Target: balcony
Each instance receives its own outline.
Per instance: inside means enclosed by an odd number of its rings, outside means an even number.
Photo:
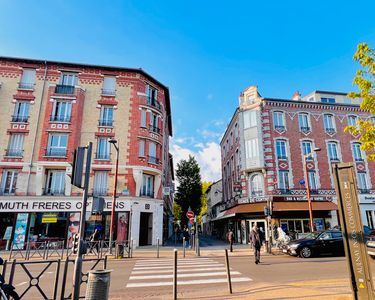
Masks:
[[[253,197],[257,197],[264,196],[264,194],[263,190],[253,190],[255,191],[251,191],[251,196]]]
[[[150,132],[154,132],[155,133],[160,134],[161,131],[160,128],[157,127],[152,125],[149,125],[149,128]]]
[[[277,158],[279,160],[287,160],[287,156],[283,155],[278,155]]]
[[[104,126],[112,127],[113,125],[113,120],[107,119],[102,119],[98,121],[98,125],[99,124],[98,126]]]
[[[300,131],[306,133],[311,131],[310,127],[300,127]]]
[[[283,189],[278,189],[276,190],[277,194],[283,195],[286,194],[288,195],[291,194],[291,190],[289,189],[285,189],[285,188]]]
[[[67,155],[67,149],[65,148],[47,148],[45,154],[45,156],[50,157],[66,157]]]
[[[280,131],[285,131],[285,126],[277,125],[275,125],[274,128],[275,130]]]
[[[25,150],[19,149],[7,149],[6,152],[5,156],[14,157],[23,157],[23,151]]]
[[[20,82],[18,86],[18,89],[23,90],[34,90],[34,83],[28,83]]]
[[[9,186],[7,186],[5,187],[0,189],[0,196],[11,196],[15,195],[15,189],[16,191],[15,187],[9,188]]]
[[[152,156],[148,156],[148,162],[152,164],[159,164],[160,162],[160,160],[156,157]]]
[[[10,122],[21,123],[27,123],[28,121],[29,116],[15,115],[12,116],[12,121]]]
[[[64,196],[65,194],[65,193],[64,189],[52,188],[46,188],[44,191],[44,195],[55,196]]]
[[[102,160],[109,160],[110,158],[110,154],[108,153],[99,153],[101,152],[97,153],[96,152],[95,159]]]
[[[338,157],[330,157],[330,161],[340,161]]]
[[[73,95],[75,87],[74,86],[66,85],[57,84],[55,88],[55,92],[56,94]]]
[[[50,121],[53,122],[65,122],[67,123],[71,122],[71,118],[70,114],[69,116],[67,116],[51,115],[50,117]]]
[[[102,89],[101,95],[102,94],[104,96],[115,96],[116,94],[116,90],[112,89]]]
[[[140,196],[143,197],[153,197],[154,195],[153,196],[153,191],[145,191],[141,190]]]
[[[360,157],[356,157],[355,160],[355,162],[363,162],[364,160],[364,159]]]
[[[325,128],[325,132],[329,134],[333,134],[336,133],[336,129],[334,128]]]

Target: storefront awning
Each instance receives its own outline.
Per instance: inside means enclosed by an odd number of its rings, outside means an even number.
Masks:
[[[273,202],[273,211],[304,211],[308,210],[308,203],[309,202],[306,201],[302,202]],[[312,210],[319,211],[323,211],[338,210],[338,208],[336,204],[332,202],[323,201],[321,202],[312,202]]]
[[[227,218],[234,217],[235,215],[235,213],[231,213],[230,210],[225,210],[227,211],[223,211],[218,214],[216,218],[211,221],[215,221]]]

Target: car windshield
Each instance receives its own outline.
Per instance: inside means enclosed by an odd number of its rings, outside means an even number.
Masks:
[[[311,232],[313,233],[309,233],[303,238],[306,239],[314,239],[322,232]]]

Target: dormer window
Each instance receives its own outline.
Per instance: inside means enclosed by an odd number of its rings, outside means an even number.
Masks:
[[[335,103],[335,98],[330,98],[322,97],[321,100],[322,103],[326,103],[333,104]]]

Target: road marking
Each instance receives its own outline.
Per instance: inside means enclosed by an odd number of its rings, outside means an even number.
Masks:
[[[214,261],[205,261],[201,262],[193,261],[183,262],[185,261],[178,261],[177,264],[180,265],[185,265],[200,264],[205,263],[203,264],[212,263],[217,263]],[[168,263],[152,263],[148,264],[142,263],[136,263],[135,265],[136,267],[141,266],[156,266],[165,265]],[[174,262],[170,262],[167,264],[171,264]]]
[[[25,282],[21,282],[21,283],[15,285],[15,287],[21,286],[27,284],[28,283],[26,280]]]
[[[170,266],[161,266],[143,267],[134,267],[133,270],[150,270],[165,269],[169,269],[173,268],[173,265],[168,265]],[[189,265],[178,265],[178,268],[186,268],[202,266],[203,267],[217,267],[224,266],[223,264],[219,264],[209,263],[211,264],[207,264]]]
[[[214,271],[225,270],[225,268],[223,267],[209,267],[207,268],[202,268],[184,269],[178,271],[178,272],[182,272],[199,271]],[[163,273],[168,273],[173,272],[173,269],[171,268],[168,270],[152,270],[138,271],[134,271],[130,274],[146,274]]]
[[[151,262],[173,262],[173,259],[154,259],[150,260],[138,260],[137,263],[140,262],[148,263]],[[208,260],[212,261],[212,259],[210,258],[182,258],[177,260],[182,261],[203,261]]]
[[[181,274],[177,274],[177,278],[198,277],[219,276],[222,276],[228,274],[225,272],[208,272],[206,273],[195,273]],[[137,280],[152,279],[173,278],[173,274],[167,275],[155,275],[135,276],[130,276],[129,280]],[[241,275],[241,273],[237,271],[233,271],[232,273],[231,271],[231,275]]]

